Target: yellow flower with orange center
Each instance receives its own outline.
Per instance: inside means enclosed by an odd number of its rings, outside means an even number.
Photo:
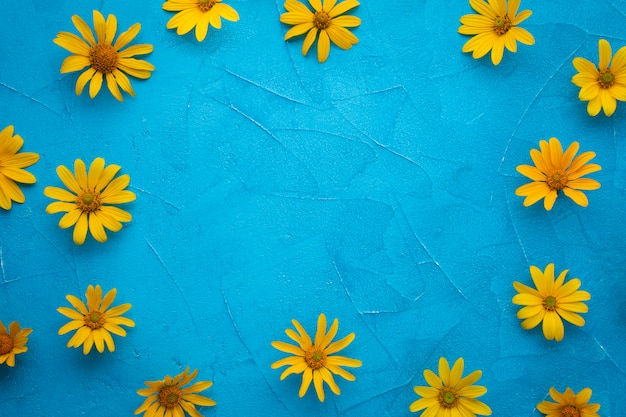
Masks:
[[[18,135],[13,135],[15,128],[11,125],[4,128],[0,133],[0,207],[6,210],[12,209],[12,201],[19,203],[24,203],[25,199],[24,194],[16,183],[32,184],[36,182],[35,176],[23,169],[36,163],[39,159],[39,154],[31,152],[19,152],[25,141]]]
[[[134,193],[125,189],[129,185],[130,179],[129,175],[125,174],[113,179],[122,167],[112,164],[105,166],[104,158],[96,158],[90,166],[88,173],[85,164],[81,159],[76,159],[74,165],[75,175],[66,167],[62,165],[57,168],[57,174],[69,191],[61,188],[49,186],[44,189],[44,195],[61,201],[51,203],[45,208],[48,214],[66,212],[59,222],[60,228],[68,228],[74,226],[73,237],[74,242],[79,245],[83,245],[88,229],[96,241],[103,242],[107,241],[106,229],[116,232],[122,229],[122,222],[129,222],[133,219],[129,213],[115,206],[115,205],[134,201],[136,197]]]
[[[144,382],[149,387],[136,391],[139,395],[147,397],[143,404],[135,410],[134,414],[144,413],[144,417],[184,417],[186,411],[192,417],[204,417],[197,411],[196,406],[215,406],[216,402],[210,398],[197,394],[213,386],[211,381],[199,381],[190,386],[186,387],[196,376],[198,372],[197,368],[190,375],[188,366],[186,370],[173,378],[168,375],[162,380]]]
[[[116,297],[116,288],[111,289],[104,296],[100,285],[93,286],[89,285],[86,292],[87,305],[78,298],[72,295],[67,295],[66,298],[74,308],[60,307],[56,311],[73,320],[59,328],[58,334],[62,335],[75,330],[76,332],[68,342],[67,347],[79,348],[83,344],[83,354],[88,354],[94,345],[99,353],[104,352],[105,343],[110,353],[116,349],[111,333],[121,337],[126,336],[126,332],[121,326],[135,327],[134,321],[121,316],[131,308],[131,304],[123,304],[109,308]]]
[[[600,408],[600,404],[589,404],[592,393],[592,389],[585,388],[576,394],[568,387],[563,394],[559,393],[556,389],[550,387],[550,396],[557,402],[543,401],[537,405],[537,409],[548,417],[599,417],[598,411]]]
[[[361,361],[341,356],[332,355],[348,346],[355,338],[354,332],[340,340],[332,342],[338,331],[338,320],[335,318],[330,328],[326,334],[327,321],[324,314],[320,314],[318,318],[317,329],[314,342],[310,337],[300,323],[294,319],[292,322],[298,333],[290,329],[286,329],[287,336],[297,343],[298,346],[280,341],[272,341],[272,346],[281,351],[295,355],[276,361],[270,366],[273,370],[287,365],[289,367],[281,373],[280,380],[284,379],[291,374],[302,374],[302,381],[299,393],[300,398],[304,396],[312,382],[313,382],[319,401],[323,402],[325,397],[323,383],[326,382],[334,394],[340,395],[340,390],[333,378],[333,374],[338,375],[349,381],[355,381],[355,376],[344,370],[341,366],[358,367],[362,365]]]
[[[88,67],[78,78],[76,85],[76,94],[80,95],[89,81],[89,97],[94,98],[100,90],[104,79],[111,94],[119,101],[124,101],[119,88],[132,96],[136,95],[126,74],[142,79],[148,79],[155,67],[146,61],[134,58],[135,55],[144,55],[153,51],[153,46],[149,44],[136,44],[123,50],[139,33],[141,25],[137,22],[125,32],[121,33],[115,42],[113,42],[117,31],[117,18],[110,13],[105,21],[104,17],[99,11],[93,10],[93,16],[95,35],[83,19],[76,15],[72,16],[72,21],[83,38],[68,32],[59,32],[53,42],[74,54],[64,60],[61,67],[61,73],[76,72]]]
[[[16,320],[10,323],[8,330],[0,320],[0,364],[6,363],[9,367],[15,367],[15,355],[23,353],[29,349],[25,346],[28,340],[28,335],[32,332],[32,328],[25,328],[21,329],[19,324]]]
[[[235,22],[239,20],[239,15],[235,9],[221,0],[168,0],[162,6],[163,10],[178,12],[167,22],[166,27],[169,29],[176,29],[177,35],[183,35],[191,31],[195,26],[195,33],[196,39],[200,42],[204,40],[208,32],[209,25],[217,29],[221,29],[221,18]]]

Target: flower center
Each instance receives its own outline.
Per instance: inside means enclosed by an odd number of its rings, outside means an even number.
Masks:
[[[458,395],[454,389],[447,387],[445,387],[440,390],[439,398],[439,402],[443,407],[447,408],[451,408],[456,407],[458,400]]]
[[[324,367],[327,357],[325,353],[320,349],[316,346],[313,346],[307,350],[304,357],[306,363],[309,368],[314,369],[319,369]]]
[[[331,19],[327,12],[326,12],[322,10],[315,13],[314,19],[313,23],[316,28],[321,30],[326,29],[330,26],[331,23]]]
[[[90,213],[95,211],[100,208],[101,204],[100,194],[97,192],[89,190],[83,190],[79,196],[76,202],[78,208],[84,212]]]
[[[497,17],[494,21],[494,31],[499,35],[503,35],[508,32],[511,28],[512,26],[511,21],[507,14],[503,16],[499,17]]]
[[[202,12],[206,12],[212,9],[212,8],[217,2],[217,0],[199,0],[198,2],[198,6]]]
[[[92,329],[97,329],[103,326],[105,322],[105,316],[101,312],[92,310],[90,311],[84,316],[85,324]]]
[[[159,402],[167,408],[172,408],[179,404],[182,398],[182,393],[180,389],[175,385],[165,386],[160,390],[159,395]]]
[[[546,181],[548,186],[553,190],[559,190],[563,188],[567,185],[568,179],[566,174],[563,170],[559,169],[555,170],[547,175]]]
[[[100,43],[93,47],[92,47],[89,53],[89,59],[92,67],[97,71],[104,74],[112,73],[117,68],[118,60],[118,52],[109,44]]]
[[[561,417],[579,417],[581,416],[580,412],[576,407],[569,405],[561,409]]]
[[[550,311],[553,311],[556,307],[557,302],[556,298],[552,296],[549,296],[545,298],[543,303],[545,308]]]
[[[0,335],[0,355],[3,355],[9,353],[13,349],[14,343],[13,339],[11,336],[7,335]]]
[[[601,88],[608,88],[612,86],[614,84],[615,76],[611,73],[610,69],[607,69],[607,70],[601,73],[600,74],[598,78],[599,83]]]

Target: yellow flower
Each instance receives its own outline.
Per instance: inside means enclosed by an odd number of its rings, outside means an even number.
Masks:
[[[584,207],[588,206],[588,200],[586,196],[581,190],[594,190],[600,188],[600,182],[587,178],[580,178],[586,175],[601,170],[599,165],[586,163],[595,157],[595,152],[585,152],[574,158],[579,148],[578,142],[573,142],[564,153],[559,140],[553,137],[548,141],[540,140],[540,150],[532,149],[530,155],[535,166],[525,165],[518,165],[517,171],[534,181],[516,189],[515,195],[526,197],[523,203],[525,207],[534,204],[543,198],[545,210],[551,210],[560,190],[576,203]]]
[[[100,91],[104,78],[111,93],[118,101],[124,101],[119,88],[132,96],[136,96],[128,78],[125,73],[137,78],[148,79],[155,67],[146,61],[132,58],[136,55],[144,55],[153,51],[153,46],[149,44],[137,44],[121,50],[133,40],[140,30],[141,25],[137,22],[126,31],[120,34],[115,43],[113,43],[117,29],[117,18],[110,13],[105,21],[101,12],[93,10],[93,18],[96,38],[87,23],[77,15],[72,16],[72,21],[83,38],[68,32],[59,32],[53,42],[74,54],[63,60],[60,73],[65,73],[79,71],[86,67],[90,67],[80,75],[76,83],[76,94],[80,95],[90,79],[89,94],[93,99]]]
[[[146,381],[145,383],[149,388],[140,389],[136,392],[140,395],[148,397],[140,407],[135,410],[134,414],[145,412],[144,417],[153,417],[157,416],[174,417],[184,417],[186,411],[191,417],[203,417],[196,409],[195,406],[216,406],[216,401],[198,394],[212,386],[212,382],[208,381],[199,381],[188,387],[183,388],[196,377],[198,370],[194,370],[193,373],[189,374],[189,366],[185,371],[173,378],[169,375],[165,376],[164,380],[154,381]]]
[[[25,197],[16,182],[30,184],[37,182],[35,176],[23,169],[36,163],[39,159],[39,154],[31,152],[24,152],[18,153],[25,141],[18,135],[13,136],[14,127],[9,125],[0,132],[0,207],[6,210],[12,209],[12,201],[20,203],[25,202]]]
[[[291,374],[303,374],[301,386],[298,395],[303,398],[312,380],[320,402],[324,401],[324,394],[323,383],[326,382],[334,394],[339,395],[341,391],[335,382],[332,374],[338,375],[349,381],[354,381],[355,377],[350,373],[344,370],[341,366],[358,367],[362,365],[361,361],[341,356],[330,356],[350,345],[355,337],[354,332],[338,341],[331,343],[338,330],[338,320],[335,318],[327,334],[326,331],[327,322],[324,314],[319,314],[314,343],[299,322],[294,319],[292,322],[299,334],[290,329],[286,329],[287,336],[296,342],[298,346],[278,341],[273,341],[272,346],[281,351],[295,355],[277,361],[272,364],[270,368],[275,369],[285,366],[290,366],[281,373],[280,380],[284,379]]]
[[[414,386],[414,392],[421,397],[410,405],[410,412],[416,412],[426,409],[421,415],[425,417],[462,417],[480,415],[491,415],[492,411],[487,405],[476,399],[487,392],[486,387],[473,385],[482,375],[482,371],[478,370],[463,378],[464,361],[461,357],[456,361],[451,371],[446,359],[442,356],[439,361],[438,376],[429,369],[424,371],[424,377],[430,386]]]
[[[578,57],[573,59],[573,64],[578,73],[572,77],[572,81],[576,86],[581,87],[578,98],[583,101],[588,101],[587,110],[589,115],[596,116],[602,108],[606,116],[611,116],[616,108],[616,100],[626,101],[626,47],[620,48],[613,58],[611,66],[612,50],[608,41],[601,39],[598,44],[599,54],[599,62],[598,67],[587,59]]]
[[[57,311],[72,320],[59,329],[58,334],[62,335],[74,330],[77,330],[66,346],[77,348],[83,344],[83,351],[85,355],[89,353],[94,344],[99,353],[103,353],[105,343],[110,353],[116,349],[110,332],[121,337],[126,336],[126,332],[121,326],[135,327],[134,321],[121,316],[131,308],[131,304],[123,304],[109,309],[116,296],[116,288],[111,289],[103,298],[101,285],[94,286],[89,285],[86,292],[87,305],[73,295],[67,295],[66,299],[71,303],[74,309],[66,307],[59,307]]]
[[[498,65],[501,61],[505,47],[511,52],[517,52],[517,41],[527,45],[533,45],[535,41],[533,36],[525,29],[517,26],[533,13],[529,10],[525,10],[517,14],[521,0],[510,0],[507,7],[507,0],[491,0],[487,3],[482,0],[470,0],[470,6],[479,14],[468,14],[461,17],[460,21],[462,25],[458,30],[459,33],[474,36],[466,42],[462,49],[463,52],[472,52],[472,57],[478,59],[484,56],[491,50],[491,60],[494,65]]]
[[[550,263],[543,273],[535,266],[530,266],[530,273],[536,289],[517,282],[512,283],[518,293],[511,299],[514,304],[526,306],[518,310],[517,317],[523,320],[521,326],[527,330],[532,329],[542,322],[543,333],[546,339],[560,341],[564,338],[564,332],[563,319],[577,326],[584,326],[585,320],[577,313],[586,313],[588,309],[587,305],[582,302],[591,299],[590,292],[578,290],[581,284],[579,278],[574,278],[565,283],[565,278],[568,270],[564,270],[555,280],[554,264]]]
[[[126,174],[113,179],[121,167],[113,164],[106,166],[103,158],[96,158],[92,163],[87,174],[85,163],[80,159],[76,159],[74,165],[76,176],[66,167],[62,165],[56,168],[57,173],[63,183],[71,192],[61,188],[48,186],[44,190],[44,194],[48,197],[59,200],[48,205],[46,209],[47,213],[52,214],[60,212],[66,212],[59,222],[60,228],[68,228],[75,225],[73,239],[76,244],[83,245],[88,229],[98,242],[104,242],[108,239],[104,228],[116,232],[122,229],[122,222],[129,222],[133,219],[129,213],[111,205],[132,202],[136,197],[134,193],[124,189],[129,185],[130,177]]]
[[[28,335],[32,332],[32,328],[26,328],[20,329],[20,325],[16,320],[9,324],[9,333],[2,322],[0,320],[0,364],[5,363],[12,368],[15,364],[15,355],[23,353],[29,349],[25,346],[28,340]]]
[[[568,387],[563,394],[559,393],[556,389],[550,387],[550,395],[557,402],[543,401],[537,405],[537,409],[549,417],[600,417],[597,412],[600,408],[600,404],[588,404],[592,394],[592,389],[586,388],[576,394]]]
[[[219,0],[168,0],[162,6],[163,10],[179,12],[168,21],[166,27],[169,29],[177,28],[177,35],[183,35],[189,33],[195,26],[195,33],[196,39],[200,42],[204,40],[208,32],[209,24],[217,29],[221,29],[221,18],[235,22],[239,20],[239,15],[235,9]]]
[[[358,38],[346,28],[359,26],[361,21],[358,17],[349,15],[339,16],[358,6],[359,2],[355,0],[346,0],[336,4],[337,0],[325,0],[322,6],[322,0],[308,0],[314,11],[312,11],[304,4],[296,0],[286,0],[284,6],[287,11],[280,16],[280,22],[294,26],[283,36],[285,40],[308,32],[302,46],[302,53],[305,57],[319,33],[318,46],[318,60],[321,64],[327,60],[330,50],[330,41],[342,49],[347,50],[358,43]]]

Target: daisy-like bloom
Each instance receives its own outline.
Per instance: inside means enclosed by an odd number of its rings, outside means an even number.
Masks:
[[[18,153],[25,141],[18,135],[13,135],[14,131],[14,127],[10,124],[0,132],[0,207],[6,210],[12,209],[12,201],[23,203],[25,199],[24,195],[16,182],[30,184],[37,182],[35,176],[23,169],[36,163],[39,159],[39,154],[31,152],[24,152]]]
[[[26,328],[20,329],[20,325],[16,320],[9,324],[9,332],[0,320],[0,364],[5,363],[12,368],[15,364],[15,355],[23,353],[29,349],[25,346],[28,340],[28,335],[32,332],[32,328]]]
[[[489,0],[488,3],[482,0],[470,0],[470,6],[479,14],[468,14],[461,17],[460,21],[462,25],[458,28],[458,32],[465,35],[472,35],[473,37],[465,43],[462,49],[463,52],[472,52],[473,59],[479,59],[491,51],[491,60],[494,65],[498,65],[501,61],[505,47],[511,52],[517,52],[517,41],[527,45],[533,45],[535,41],[533,36],[525,29],[517,26],[533,13],[529,10],[524,10],[517,14],[521,0],[510,0],[507,7],[507,0]]]
[[[515,195],[525,197],[523,206],[529,206],[543,199],[545,210],[551,210],[560,191],[570,198],[577,204],[584,207],[588,206],[588,200],[586,196],[581,190],[594,190],[600,188],[600,182],[582,176],[601,170],[600,165],[587,163],[597,155],[593,152],[585,152],[575,157],[579,149],[579,142],[573,142],[564,153],[560,141],[553,137],[548,141],[540,140],[540,150],[532,149],[530,155],[535,166],[525,165],[517,165],[517,171],[534,181],[516,189]]]
[[[59,329],[58,334],[62,335],[74,330],[76,331],[67,344],[67,347],[77,348],[83,344],[83,354],[88,355],[94,344],[99,353],[104,352],[105,343],[110,353],[115,350],[114,342],[110,333],[120,336],[126,336],[126,332],[121,326],[135,327],[134,321],[121,316],[131,308],[131,304],[126,303],[109,309],[116,296],[116,288],[110,289],[103,298],[102,288],[98,285],[94,286],[89,285],[86,292],[87,305],[78,298],[72,295],[67,295],[66,298],[74,308],[60,307],[56,310],[72,320]]]
[[[568,387],[563,394],[559,393],[556,389],[550,387],[550,396],[557,402],[543,401],[537,405],[537,409],[548,417],[600,417],[597,412],[600,408],[600,404],[588,404],[591,398],[592,390],[586,387],[577,394],[576,394]]]
[[[616,108],[616,100],[626,101],[626,47],[621,47],[612,59],[612,48],[608,41],[601,39],[598,44],[599,54],[599,60],[598,67],[587,59],[578,57],[573,59],[573,64],[578,73],[572,77],[572,81],[576,86],[581,87],[578,98],[583,101],[588,101],[587,110],[589,115],[596,116],[602,108],[606,116],[611,116]]]
[[[138,414],[144,412],[144,417],[184,417],[186,412],[192,417],[204,417],[196,410],[195,406],[216,406],[216,401],[198,394],[212,386],[212,381],[199,381],[188,387],[183,387],[194,379],[199,371],[196,369],[189,375],[189,366],[185,371],[173,378],[168,375],[162,380],[144,382],[149,387],[136,391],[139,395],[148,397],[140,407],[135,410],[134,414]]]
[[[289,328],[285,331],[288,337],[297,343],[298,346],[280,341],[273,341],[272,346],[281,351],[295,355],[276,361],[271,365],[271,369],[290,366],[281,373],[280,380],[284,379],[291,374],[303,374],[301,386],[299,392],[299,397],[303,397],[307,391],[312,380],[319,400],[323,402],[325,397],[323,383],[326,382],[334,394],[339,395],[341,391],[335,382],[332,374],[338,375],[349,381],[354,381],[355,377],[341,367],[358,367],[362,366],[362,361],[340,356],[331,356],[349,345],[356,336],[353,332],[342,339],[331,343],[332,339],[336,336],[338,329],[338,321],[336,317],[326,334],[327,321],[323,313],[318,316],[317,331],[313,342],[300,323],[294,319],[292,322],[298,333]]]
[[[451,370],[446,359],[442,356],[439,361],[438,375],[428,369],[424,371],[424,377],[430,386],[415,386],[414,390],[418,396],[423,397],[410,404],[410,412],[416,412],[426,409],[421,415],[425,417],[466,417],[478,415],[491,415],[492,411],[487,405],[476,399],[486,393],[487,389],[483,386],[472,385],[482,376],[482,371],[478,370],[473,372],[466,377],[462,377],[465,362],[460,358],[455,362]]]
[[[196,39],[200,42],[204,40],[208,32],[209,24],[217,29],[221,29],[221,18],[235,22],[239,20],[239,15],[235,9],[219,0],[168,0],[162,6],[163,10],[178,12],[167,22],[166,27],[169,29],[176,29],[178,35],[183,35],[189,33],[195,26],[195,33]]]
[[[67,50],[73,54],[63,61],[60,72],[65,73],[79,71],[86,67],[90,67],[80,75],[76,83],[76,94],[80,95],[89,80],[89,97],[94,98],[100,90],[104,79],[110,92],[118,101],[124,101],[119,88],[132,96],[136,95],[126,74],[142,79],[148,79],[155,67],[146,61],[134,58],[134,56],[147,54],[153,52],[153,46],[149,44],[137,44],[121,50],[131,42],[137,35],[141,27],[140,23],[135,23],[127,31],[120,34],[115,43],[113,43],[117,29],[117,18],[110,13],[106,20],[99,11],[93,10],[93,18],[96,37],[85,21],[77,15],[72,16],[72,21],[83,38],[68,32],[59,32],[53,42]]]
[[[80,159],[76,159],[74,165],[75,175],[66,167],[62,165],[56,168],[57,174],[69,191],[61,188],[49,186],[44,189],[44,195],[54,199],[61,200],[49,204],[46,209],[47,213],[52,214],[60,212],[66,212],[59,222],[60,228],[68,228],[75,225],[73,233],[73,241],[79,245],[83,244],[88,230],[95,239],[100,242],[104,242],[108,239],[104,228],[116,232],[122,229],[122,222],[129,222],[133,219],[129,213],[112,205],[125,203],[133,201],[136,197],[134,193],[124,189],[129,185],[130,177],[126,174],[113,178],[122,167],[112,164],[105,167],[105,162],[103,158],[97,158],[91,163],[88,174],[84,162]]]
[[[305,57],[319,33],[318,46],[318,60],[321,64],[327,60],[330,50],[330,41],[342,49],[347,50],[358,43],[358,38],[346,28],[359,26],[361,22],[359,17],[348,15],[340,16],[360,4],[355,0],[346,0],[337,4],[337,0],[323,0],[308,0],[314,10],[312,11],[304,4],[296,0],[286,0],[283,7],[288,11],[280,16],[280,22],[294,26],[284,35],[284,40],[307,33],[304,39],[302,47],[302,53]]]
[[[535,288],[530,287],[518,282],[512,283],[518,293],[512,299],[513,303],[525,306],[517,312],[517,317],[522,320],[521,327],[527,330],[531,329],[542,323],[543,333],[546,339],[560,341],[564,338],[564,330],[563,319],[577,326],[582,326],[586,323],[580,313],[585,313],[589,310],[584,302],[591,298],[590,292],[579,290],[581,282],[577,277],[565,282],[565,278],[568,270],[561,272],[555,281],[554,264],[550,263],[543,272],[535,266],[530,266],[530,272]]]

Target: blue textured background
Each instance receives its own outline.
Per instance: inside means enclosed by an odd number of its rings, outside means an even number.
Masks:
[[[215,382],[206,394],[217,401],[217,407],[201,409],[206,416],[408,416],[414,385],[424,385],[423,369],[436,369],[438,357],[465,358],[467,371],[483,369],[484,400],[498,416],[540,416],[533,407],[547,396],[549,387],[592,388],[601,416],[624,416],[623,395],[626,390],[626,255],[626,103],[619,103],[614,117],[589,117],[571,80],[575,55],[597,61],[597,40],[606,37],[616,50],[626,44],[626,2],[614,0],[522,1],[534,14],[523,25],[536,37],[536,44],[505,55],[500,67],[460,52],[467,37],[457,34],[459,16],[472,12],[467,1],[408,0],[364,2],[355,12],[364,23],[354,31],[361,42],[348,52],[333,47],[327,63],[318,65],[314,51],[301,57],[301,39],[283,42],[287,27],[278,23],[283,1],[231,0],[242,20],[211,30],[204,44],[164,28],[172,14],[161,10],[159,2],[108,0],[59,3],[6,0],[0,19],[0,128],[12,124],[26,142],[23,150],[39,152],[42,160],[30,169],[38,183],[23,187],[27,201],[0,215],[0,320],[34,328],[27,353],[18,356],[16,368],[0,367],[0,412],[6,416],[129,416],[143,401],[135,392],[146,381],[181,372],[187,366],[200,369],[199,378]],[[59,30],[76,32],[69,18],[77,13],[90,23],[93,8],[118,16],[120,32],[139,20],[143,27],[135,42],[155,45],[147,59],[157,67],[150,80],[132,80],[137,96],[117,103],[104,88],[95,100],[73,94],[77,74],[59,75],[59,67],[68,53],[51,42]],[[99,156],[124,167],[138,200],[125,206],[135,219],[103,245],[89,237],[82,248],[72,243],[71,231],[58,228],[59,215],[46,215],[45,185],[61,185],[54,168],[81,158],[88,162]],[[298,399],[299,375],[282,380],[269,364],[285,355],[269,346],[272,340],[287,340],[284,331],[295,317],[313,334],[318,313],[340,318],[339,338],[354,331],[356,339],[342,354],[363,360],[353,383],[337,378],[343,394],[319,403],[312,388],[304,399]],[[525,209],[513,190],[527,181],[514,168],[530,161],[529,150],[551,136],[596,152],[601,189],[587,193],[591,204],[586,209],[561,196],[550,213],[539,204]],[[545,341],[539,329],[524,332],[515,316],[513,280],[530,283],[529,266],[552,263],[580,278],[592,297],[585,327],[566,326],[564,342]],[[67,319],[55,311],[68,293],[83,297],[88,283],[118,289],[117,303],[133,303],[128,316],[138,323],[125,338],[116,338],[116,352],[98,355],[64,347],[69,337],[56,334]]]

